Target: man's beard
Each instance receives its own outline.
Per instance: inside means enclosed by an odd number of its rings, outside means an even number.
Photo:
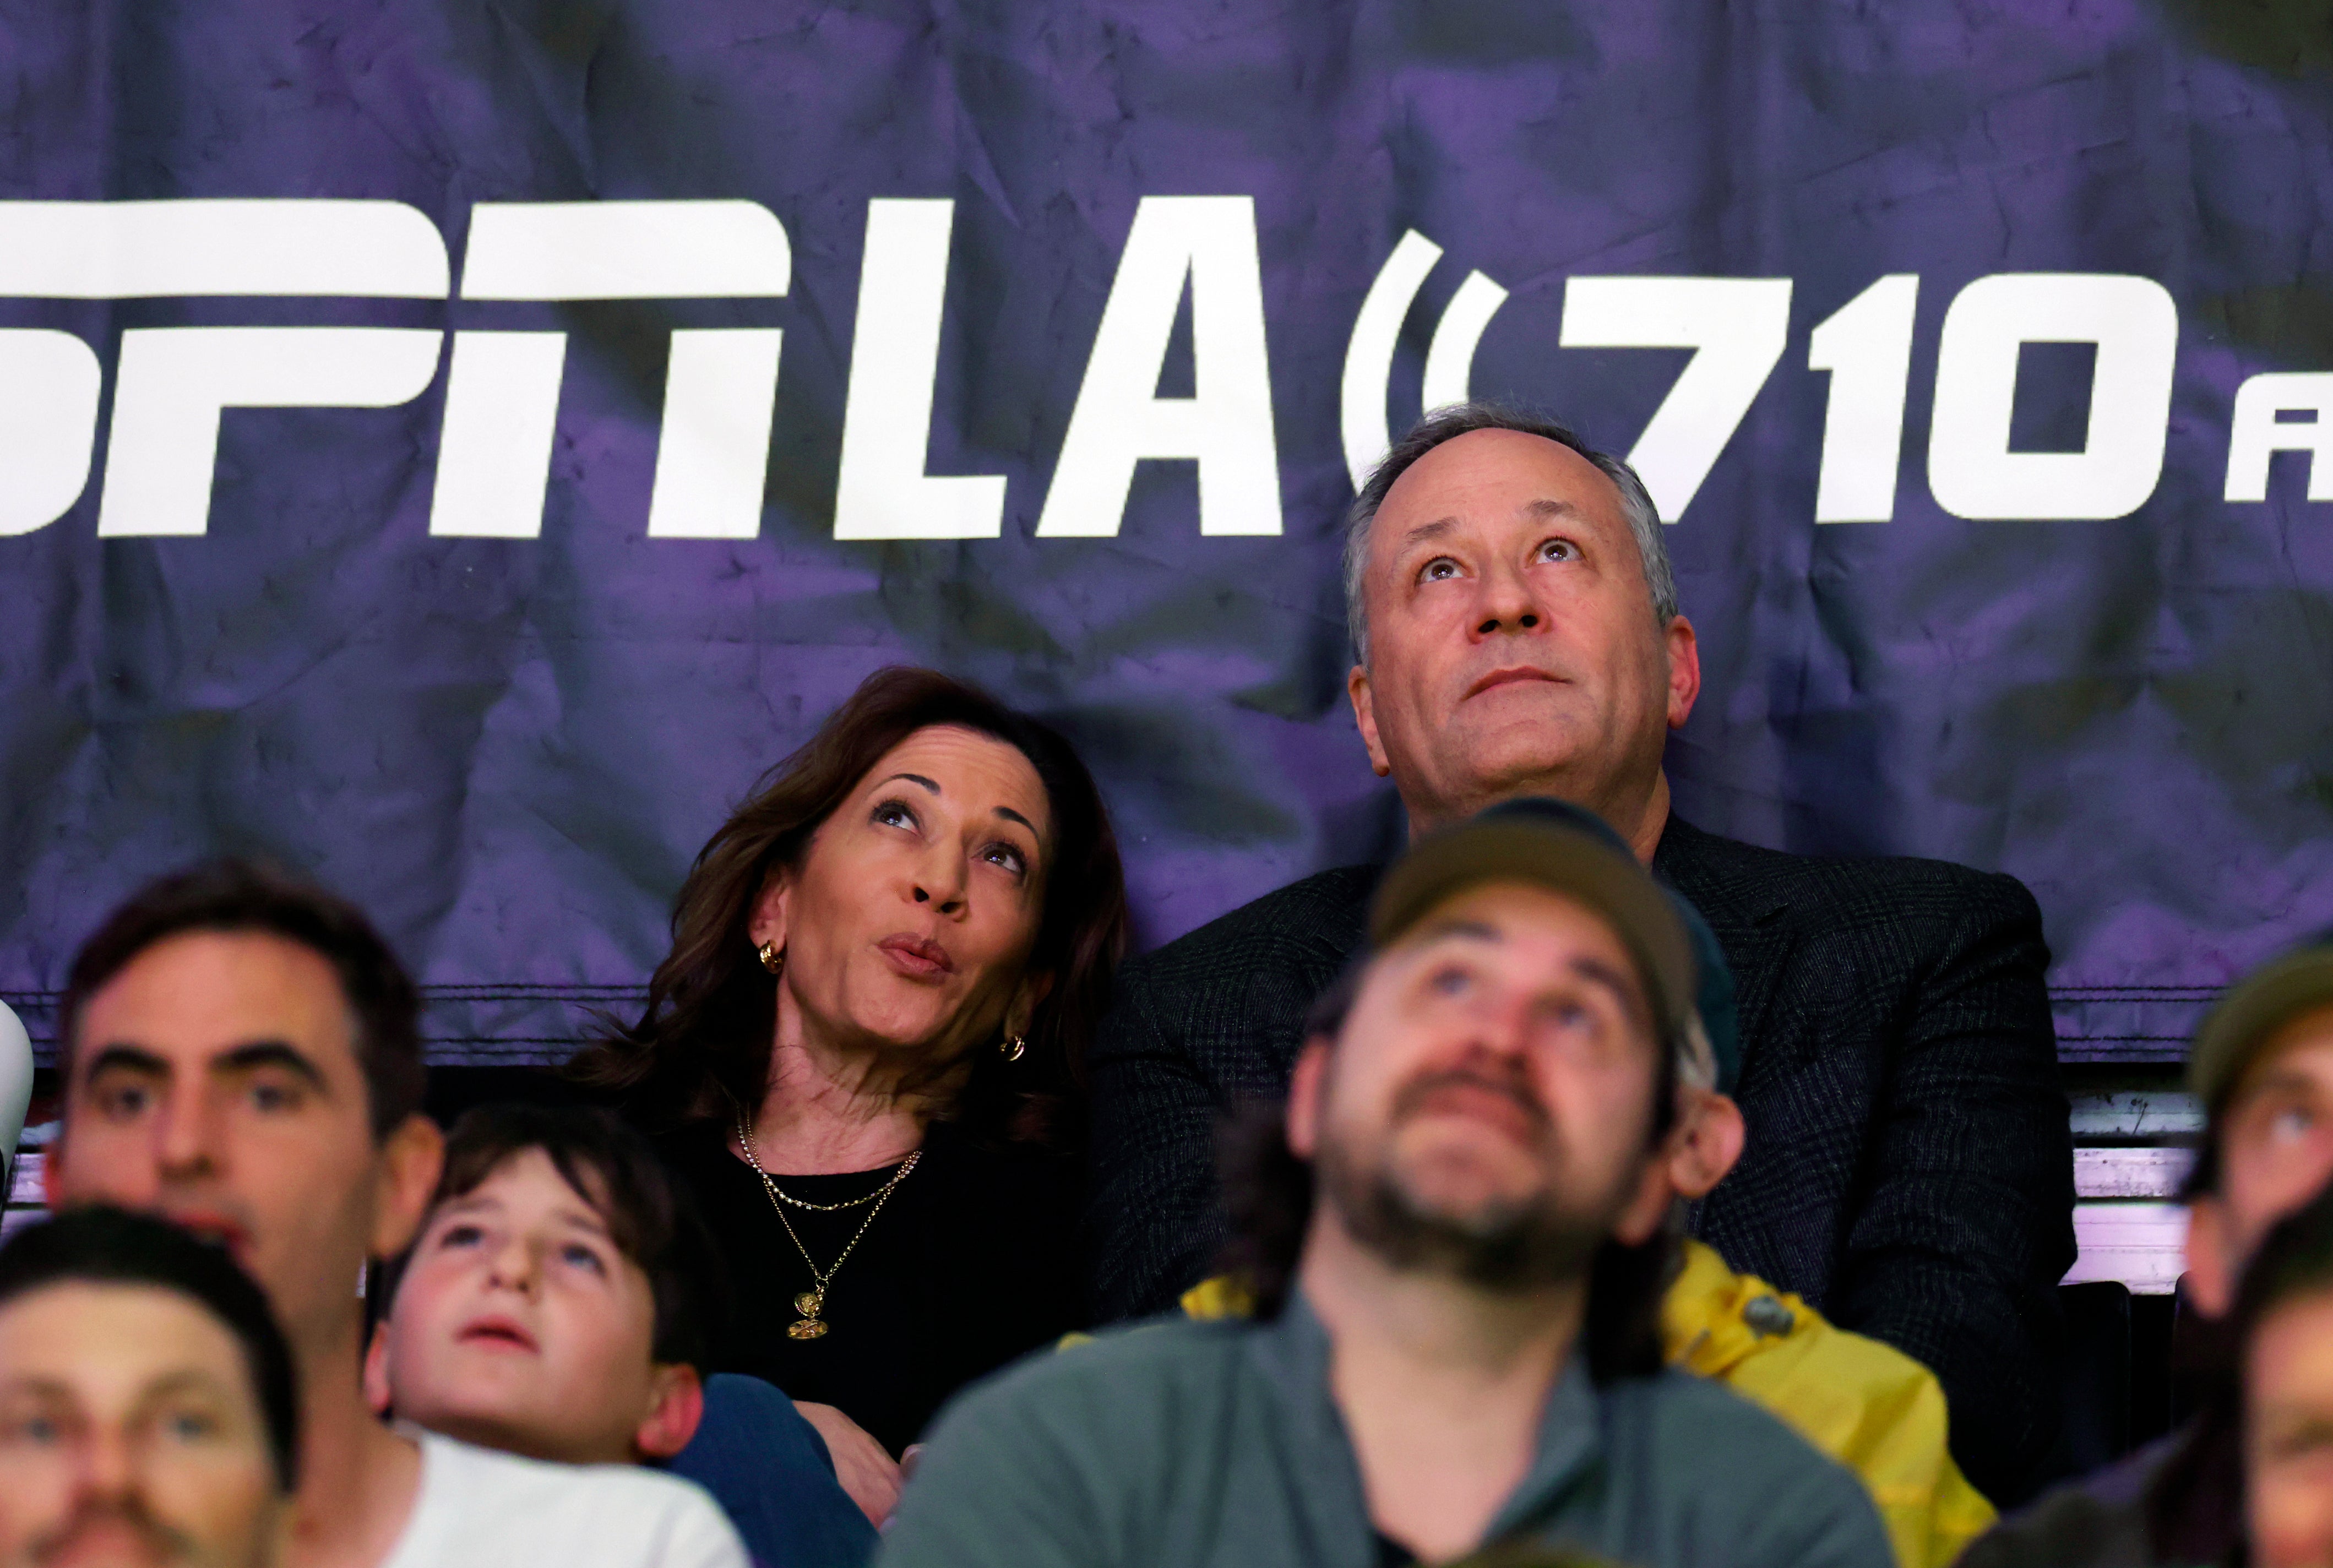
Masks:
[[[1527,1197],[1487,1200],[1462,1213],[1420,1200],[1388,1156],[1369,1160],[1333,1135],[1323,1139],[1316,1160],[1323,1196],[1355,1240],[1398,1271],[1444,1275],[1485,1290],[1509,1295],[1584,1278],[1617,1219],[1618,1197],[1583,1203],[1565,1196],[1552,1181]],[[1434,1075],[1408,1085],[1396,1101],[1391,1131],[1397,1133],[1408,1110],[1436,1088],[1459,1081],[1505,1095],[1532,1117],[1551,1171],[1557,1163],[1553,1123],[1527,1088],[1463,1071]]]

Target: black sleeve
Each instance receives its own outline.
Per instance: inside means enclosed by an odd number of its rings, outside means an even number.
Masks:
[[[1954,911],[1918,967],[1873,1132],[1872,1185],[1857,1209],[1826,1309],[1837,1324],[1902,1348],[1935,1371],[1948,1398],[1952,1451],[1966,1477],[1999,1506],[2028,1496],[2057,1433],[2062,1326],[2055,1288],[2075,1257],[2070,1136],[2044,976],[2049,960],[2038,905],[2020,883],[1989,875],[1952,901]]]
[[[1095,1319],[1102,1324],[1169,1309],[1182,1292],[1202,1278],[1223,1241],[1214,1174],[1214,1142],[1222,1098],[1175,1032],[1160,1028],[1154,1015],[1154,986],[1138,962],[1122,970],[1117,998],[1090,1053],[1092,1103],[1088,1246]]]

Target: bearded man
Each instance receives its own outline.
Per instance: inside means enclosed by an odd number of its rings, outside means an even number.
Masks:
[[[1421,839],[1389,873],[1371,904],[1368,956],[1315,1014],[1253,1203],[1243,1283],[1258,1302],[1253,1318],[1142,1325],[1029,1362],[960,1399],[927,1444],[877,1560],[881,1568],[993,1563],[1002,1568],[1186,1568],[1441,1562],[1491,1548],[1542,1549],[1651,1568],[1877,1568],[1892,1561],[1887,1535],[1859,1483],[1773,1418],[1713,1382],[1663,1368],[1657,1312],[1675,1240],[1666,1226],[1680,1057],[1689,1051],[1697,973],[1688,932],[1664,890],[1576,807],[1521,801]]]

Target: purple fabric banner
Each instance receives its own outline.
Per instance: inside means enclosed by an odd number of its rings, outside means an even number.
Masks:
[[[221,849],[269,854],[361,900],[426,980],[443,1060],[556,1059],[592,1005],[627,1006],[661,951],[667,900],[724,811],[871,669],[914,661],[973,677],[1059,723],[1085,750],[1119,820],[1144,940],[1162,941],[1311,869],[1381,854],[1403,830],[1352,730],[1335,555],[1351,473],[1424,405],[1468,391],[1529,401],[1638,461],[1664,508],[1708,684],[1670,756],[1680,810],[1704,827],[1794,850],[1935,855],[2020,875],[2043,904],[2069,1057],[2170,1059],[2216,986],[2333,913],[2333,58],[2320,25],[2181,2],[1970,6],[1121,4],[99,4],[0,13],[0,989],[41,1037],[70,951],[113,901],[154,873]]]

